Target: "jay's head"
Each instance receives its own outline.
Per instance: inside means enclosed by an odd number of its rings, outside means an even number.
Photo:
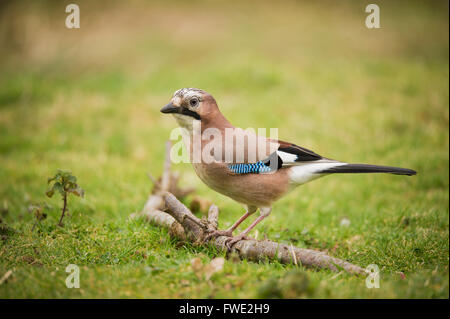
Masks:
[[[163,113],[170,113],[174,115],[180,125],[187,128],[192,128],[192,122],[196,120],[198,121],[207,122],[219,111],[215,100],[210,94],[202,90],[194,88],[184,88],[176,91],[173,96],[170,102],[160,110]]]

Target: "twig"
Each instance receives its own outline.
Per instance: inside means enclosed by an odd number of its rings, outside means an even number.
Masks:
[[[271,241],[259,241],[251,239],[252,240],[242,240],[238,242],[232,247],[231,252],[237,253],[241,259],[246,259],[254,261],[261,261],[275,259],[285,264],[298,263],[307,267],[332,269],[334,271],[339,271],[343,269],[349,273],[362,275],[366,272],[360,267],[343,260],[329,256],[322,252],[309,249],[305,249],[286,245]],[[172,195],[166,194],[164,197],[167,205],[171,207],[166,212],[176,219],[176,221],[180,224],[188,235],[188,239],[197,242],[202,242],[207,233],[202,227],[191,221],[191,218],[198,219],[180,202]],[[224,243],[228,237],[224,236],[219,236],[211,243],[218,249],[228,251]],[[186,214],[191,215],[189,219],[185,217]]]
[[[1,285],[7,281],[10,276],[11,276],[13,272],[12,270],[8,270],[2,277],[0,280],[0,285]]]
[[[180,239],[185,240],[186,236],[184,229],[173,217],[166,213],[158,210],[154,210],[152,211],[144,211],[143,214],[149,222],[157,226],[163,227],[169,229],[170,235]]]
[[[209,227],[210,225],[211,230],[216,230],[218,227],[218,222],[219,210],[217,206],[213,204],[213,205],[210,206],[208,213],[208,217],[207,219]]]
[[[147,172],[147,175],[148,177],[154,185],[157,185],[158,183],[157,179],[155,179],[153,175],[151,173]]]
[[[297,260],[296,254],[295,254],[293,245],[291,244],[290,246],[291,252],[293,259],[293,261],[296,266],[298,265]]]
[[[168,191],[170,186],[170,179],[171,174],[170,171],[171,165],[170,154],[171,142],[167,140],[166,145],[166,156],[164,164],[163,172],[161,180],[161,189],[164,193],[164,191]]]

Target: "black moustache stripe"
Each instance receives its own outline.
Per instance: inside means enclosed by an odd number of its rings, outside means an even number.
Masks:
[[[195,112],[192,111],[184,107],[180,107],[180,109],[179,113],[184,115],[192,117],[198,120],[202,120],[201,119],[200,115]]]

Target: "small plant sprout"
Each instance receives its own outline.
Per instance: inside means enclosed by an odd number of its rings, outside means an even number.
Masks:
[[[34,230],[35,226],[41,221],[47,218],[47,214],[43,212],[45,211],[43,210],[49,209],[52,207],[45,202],[42,203],[32,204],[31,203],[28,207],[28,211],[34,215],[35,219],[35,221],[33,225],[32,230]]]
[[[77,179],[70,171],[62,170],[58,170],[56,174],[52,177],[48,179],[48,183],[49,187],[46,193],[47,196],[51,198],[55,193],[55,192],[59,192],[62,197],[63,201],[63,205],[62,212],[58,225],[63,227],[62,221],[65,215],[67,208],[67,198],[69,194],[73,194],[80,197],[84,197],[84,190],[79,187],[77,183]]]

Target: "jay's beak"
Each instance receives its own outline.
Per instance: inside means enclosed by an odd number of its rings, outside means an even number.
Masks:
[[[182,106],[180,107],[175,106],[171,103],[169,103],[160,110],[163,113],[175,113],[184,115],[189,116],[197,120],[199,120],[201,119],[200,115]]]
[[[179,113],[179,107],[174,106],[172,103],[169,103],[160,110],[163,113]]]

